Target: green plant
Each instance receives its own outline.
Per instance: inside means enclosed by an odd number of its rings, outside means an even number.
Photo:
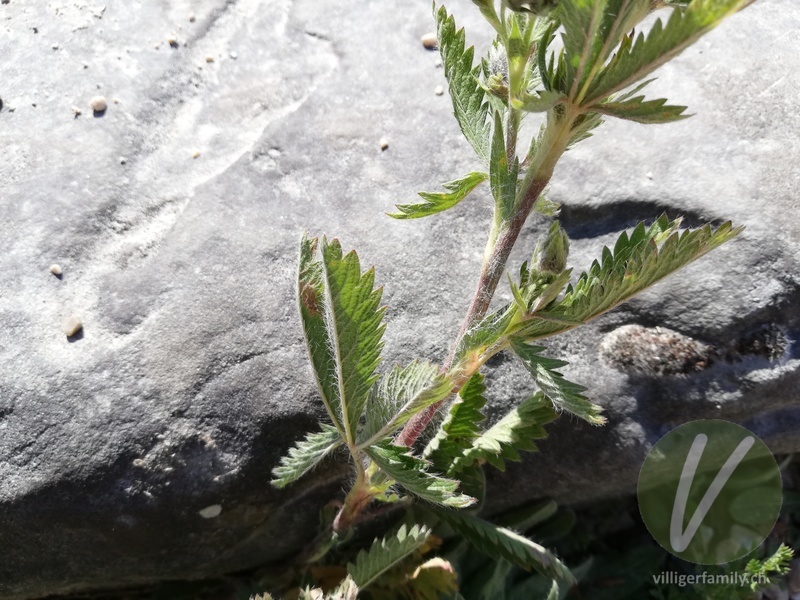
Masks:
[[[534,440],[545,437],[544,425],[565,411],[598,426],[604,422],[601,409],[586,398],[584,387],[566,380],[558,370],[566,363],[546,356],[546,349],[533,342],[573,329],[610,310],[657,281],[740,233],[730,223],[687,230],[665,216],[620,234],[617,243],[574,280],[567,266],[570,240],[555,220],[516,278],[508,277],[514,301],[490,311],[490,305],[518,236],[532,212],[554,217],[558,207],[543,196],[558,159],[573,145],[590,136],[606,116],[650,124],[686,119],[685,107],[669,105],[664,99],[646,99],[640,92],[652,81],[651,74],[727,17],[753,0],[561,0],[517,1],[472,0],[497,34],[488,54],[475,64],[473,50],[444,7],[434,8],[442,59],[457,122],[478,157],[479,169],[443,185],[444,192],[421,192],[422,203],[398,205],[395,219],[423,218],[453,207],[487,180],[495,206],[478,286],[448,358],[441,366],[421,360],[379,372],[384,327],[380,288],[375,288],[373,270],[363,271],[355,252],[344,253],[339,241],[304,237],[301,243],[298,285],[299,308],[314,374],[331,422],[296,445],[275,469],[273,484],[282,488],[307,473],[340,447],[348,450],[355,474],[349,493],[309,556],[319,558],[371,514],[372,504],[424,501],[425,511],[415,510],[414,518],[444,525],[483,551],[526,569],[536,569],[558,581],[571,582],[572,575],[553,553],[512,530],[488,522],[465,510],[483,498],[483,464],[503,469],[506,460],[519,460],[519,450],[536,450]],[[490,357],[505,350],[516,354],[530,373],[538,389],[491,428],[482,428],[485,383],[481,368]],[[370,564],[389,569],[398,550],[423,543],[426,528],[399,531],[372,546]],[[373,583],[357,561],[343,585],[361,587]],[[634,31],[647,16],[663,7],[672,11],[664,21],[657,19],[646,33]],[[529,140],[522,138],[522,121],[536,114],[541,118],[540,131]],[[443,421],[433,430],[434,416],[444,412]],[[426,429],[432,431],[425,444],[420,443]],[[348,586],[335,597],[354,593]]]

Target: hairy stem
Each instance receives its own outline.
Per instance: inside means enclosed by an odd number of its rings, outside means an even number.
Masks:
[[[509,220],[501,224],[496,236],[493,228],[476,291],[451,351],[442,368],[443,372],[450,371],[459,342],[470,328],[485,316],[500,280],[505,270],[508,258],[534,205],[550,180],[556,163],[565,150],[569,142],[572,125],[576,116],[567,110],[558,116],[553,110],[548,116],[548,125],[541,144],[522,183],[514,213]],[[409,447],[413,445],[433,418],[444,402],[440,401],[414,416],[406,425],[396,439],[397,444]],[[454,374],[456,383],[452,393],[457,393],[465,381],[478,369],[479,365],[465,365]]]

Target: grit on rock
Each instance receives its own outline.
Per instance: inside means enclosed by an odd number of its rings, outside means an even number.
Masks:
[[[179,0],[167,3],[12,2],[0,7],[0,51],[4,64],[0,87],[0,248],[0,548],[0,598],[19,599],[231,572],[293,556],[315,532],[319,508],[341,493],[347,466],[336,463],[280,493],[268,486],[271,468],[322,414],[301,336],[293,288],[298,241],[304,230],[338,237],[376,269],[388,303],[386,343],[389,363],[444,357],[475,287],[491,210],[486,189],[443,216],[413,222],[390,220],[384,212],[479,166],[453,120],[448,97],[430,93],[445,82],[435,54],[419,42],[432,26],[429,2],[340,3],[329,0]],[[605,406],[611,424],[599,430],[562,418],[541,450],[503,473],[491,472],[490,510],[502,510],[548,494],[567,504],[633,492],[644,453],[665,431],[690,419],[715,417],[735,420],[754,430],[776,453],[800,451],[798,263],[800,256],[798,89],[800,6],[776,0],[760,0],[663,69],[650,94],[662,93],[697,115],[677,124],[653,127],[610,121],[563,159],[549,195],[564,205],[562,220],[573,239],[572,265],[585,269],[619,230],[665,211],[692,224],[730,219],[748,227],[742,236],[613,313],[550,344],[550,355],[571,361],[566,376],[589,387],[592,398]],[[498,359],[488,372],[494,417],[532,391],[528,378],[512,359]],[[450,7],[467,30],[489,33],[469,2]],[[529,254],[544,224],[532,222],[521,239],[511,269]]]

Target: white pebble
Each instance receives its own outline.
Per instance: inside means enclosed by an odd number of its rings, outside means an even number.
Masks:
[[[381,138],[379,142],[381,150],[384,151],[389,148],[389,143],[387,139],[385,138]]]
[[[93,111],[103,113],[108,107],[106,98],[103,96],[94,96],[91,100],[89,104]]]
[[[200,516],[206,519],[214,518],[220,515],[222,511],[222,507],[218,504],[214,504],[206,507],[200,510],[199,513]]]
[[[191,13],[188,18],[189,22],[194,22],[196,21],[196,17],[194,13]]]
[[[238,57],[238,53],[234,51],[231,51],[229,54],[230,58],[236,60]]]
[[[196,158],[200,157],[201,153],[199,150],[195,150],[192,155],[193,160],[194,159],[198,159]]]
[[[422,44],[426,49],[431,50],[435,50],[438,46],[438,39],[436,33],[430,32],[421,36],[420,40]]]
[[[444,87],[440,85],[439,85],[435,87],[434,93],[438,96],[440,96],[444,94]]]
[[[57,277],[62,275],[62,268],[57,264],[52,264],[49,269],[50,272]]]
[[[82,324],[79,318],[73,315],[69,317],[63,322],[62,329],[65,335],[69,337],[76,335],[82,328]]]

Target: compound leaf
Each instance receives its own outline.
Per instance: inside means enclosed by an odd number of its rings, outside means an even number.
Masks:
[[[616,53],[589,86],[585,103],[589,105],[598,102],[612,94],[624,89],[647,76],[659,67],[676,56],[720,23],[723,19],[748,5],[752,0],[694,0],[685,7],[676,6],[665,25],[659,18],[647,34],[641,33],[633,41],[633,34],[625,37]],[[579,0],[584,3],[592,0]]]
[[[326,424],[321,424],[322,431],[308,434],[305,439],[296,443],[294,447],[290,448],[288,455],[283,457],[279,466],[275,467],[272,473],[274,478],[271,483],[278,488],[282,488],[303,476],[310,471],[335,450],[343,442],[337,428]]]
[[[604,247],[601,260],[595,261],[587,272],[582,273],[574,286],[570,284],[561,300],[527,317],[507,330],[509,335],[528,341],[545,337],[571,329],[603,314],[675,271],[738,235],[743,228],[734,228],[729,221],[714,229],[709,225],[689,230],[679,230],[680,220],[670,221],[663,215],[649,227],[641,223],[628,235],[625,231],[620,235],[613,250]]]

